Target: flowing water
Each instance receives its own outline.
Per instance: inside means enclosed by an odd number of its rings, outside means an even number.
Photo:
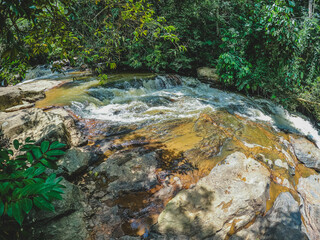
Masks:
[[[138,76],[130,75],[111,76],[109,81],[102,86],[98,86],[98,81],[92,78],[87,81],[76,81],[63,86],[59,89],[50,91],[47,94],[48,98],[37,103],[37,107],[44,107],[52,105],[65,105],[82,118],[96,119],[101,120],[118,125],[124,125],[134,123],[141,125],[152,124],[158,122],[176,119],[187,118],[198,116],[203,112],[214,112],[218,110],[225,110],[232,114],[235,114],[257,122],[264,122],[269,124],[275,129],[290,132],[307,136],[320,146],[320,137],[319,132],[307,118],[295,114],[291,114],[282,107],[267,100],[247,97],[241,95],[212,88],[196,79],[192,78],[175,76],[157,76],[153,79],[148,79],[148,74]]]
[[[47,109],[51,106],[63,106],[84,123],[91,144],[103,150],[106,162],[110,157],[131,151],[142,152],[154,152],[159,160],[156,172],[158,184],[146,191],[134,192],[120,196],[111,204],[120,206],[122,222],[120,227],[123,234],[147,236],[151,225],[157,222],[157,217],[167,203],[179,190],[188,188],[194,184],[202,177],[207,175],[213,167],[235,151],[239,151],[262,162],[272,173],[272,183],[270,187],[270,198],[267,203],[267,210],[271,208],[274,201],[281,191],[290,191],[298,199],[295,188],[300,177],[315,174],[315,170],[309,169],[299,163],[290,147],[290,137],[300,135],[306,136],[320,146],[319,130],[305,117],[290,113],[281,107],[267,100],[253,98],[212,88],[196,79],[172,75],[156,76],[149,74],[120,74],[111,76],[102,84],[94,78],[72,81],[46,93],[46,98],[36,103],[36,107]],[[96,180],[94,177],[83,178],[84,185],[93,178],[100,189],[104,190],[111,180],[99,175]],[[100,223],[93,229],[96,237],[98,233],[115,237],[110,232],[110,223]],[[278,158],[288,162],[288,169],[278,167],[274,164]],[[290,166],[295,166],[295,174],[290,174]],[[108,203],[101,200],[101,204],[107,208]],[[138,165],[131,170],[134,172],[142,166]]]

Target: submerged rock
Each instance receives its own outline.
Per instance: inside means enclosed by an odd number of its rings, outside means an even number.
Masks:
[[[312,175],[306,178],[300,178],[299,183],[297,187],[297,191],[299,192],[301,199],[301,213],[303,217],[305,226],[305,231],[308,236],[310,240],[316,240],[320,239],[320,191],[319,193],[320,185],[320,175]]]
[[[230,240],[242,240],[246,239],[249,240],[254,239],[267,240],[271,239],[292,240],[303,240],[308,238],[301,230],[302,225],[301,216],[299,209],[299,205],[288,191],[280,194],[277,198],[271,210],[263,217],[259,216],[251,226],[242,230],[231,237]]]
[[[318,171],[320,171],[320,149],[316,147],[313,143],[304,138],[302,138],[296,139],[291,137],[291,142],[295,153],[299,161],[300,161],[306,165],[307,167],[312,168]]]
[[[220,238],[224,239],[227,235],[244,226],[254,219],[256,215],[265,211],[270,181],[270,173],[265,167],[255,160],[248,158],[242,153],[236,152],[226,158],[222,164],[213,168],[209,175],[201,179],[193,189],[186,190],[182,191],[168,203],[165,209],[160,215],[158,219],[158,223],[155,228],[161,234],[170,236],[185,235],[196,239],[200,239],[214,236]]]

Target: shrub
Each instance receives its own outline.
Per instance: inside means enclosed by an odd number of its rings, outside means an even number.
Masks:
[[[63,177],[57,178],[54,173],[47,175],[46,172],[47,169],[57,169],[57,163],[58,157],[63,155],[65,151],[61,150],[67,145],[57,142],[51,143],[47,141],[43,141],[40,146],[35,145],[28,137],[23,144],[16,140],[12,141],[16,152],[1,146],[0,151],[0,217],[7,217],[14,218],[21,226],[24,219],[30,212],[32,208],[54,211],[53,200],[57,199],[61,200],[64,186],[59,184]]]

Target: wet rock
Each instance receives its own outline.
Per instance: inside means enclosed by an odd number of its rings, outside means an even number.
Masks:
[[[306,235],[301,231],[302,222],[301,217],[299,210],[299,205],[288,191],[280,194],[277,198],[271,210],[263,217],[259,216],[251,226],[242,230],[231,237],[230,240],[258,239],[263,240],[275,239],[288,240],[299,240],[308,239]]]
[[[311,142],[304,138],[302,138],[296,139],[291,137],[291,141],[296,157],[297,155],[298,160],[304,163],[307,167],[312,168],[318,171],[320,171],[320,149],[319,149]]]
[[[111,192],[114,196],[118,196],[119,193],[124,193],[148,190],[157,184],[157,179],[155,171],[157,165],[156,154],[153,152],[149,153],[139,152],[139,150],[133,150],[135,151],[122,152],[114,154],[92,171],[95,173],[106,176],[108,180],[112,181],[108,186],[107,191]]]
[[[313,240],[320,239],[320,191],[319,193],[320,185],[320,175],[312,175],[307,178],[300,178],[299,183],[297,187],[298,192],[301,198],[301,213],[304,219],[305,227],[305,231],[309,238],[309,239]]]
[[[27,109],[8,113],[0,112],[0,126],[2,126],[3,132],[5,136],[11,140],[16,139],[23,141],[28,137],[39,142],[44,140],[48,140],[53,141],[57,140],[64,143],[68,143],[68,134],[66,129],[64,123],[63,119],[59,116],[51,113],[47,113],[39,109]]]
[[[208,176],[201,179],[193,189],[186,190],[182,191],[168,203],[165,209],[160,215],[154,230],[162,234],[170,237],[184,235],[198,239],[214,236],[223,239],[227,236],[228,232],[236,230],[244,226],[254,219],[257,213],[262,213],[265,211],[270,181],[269,176],[270,174],[266,168],[254,159],[248,158],[242,153],[238,152],[229,155],[221,165],[214,167]]]

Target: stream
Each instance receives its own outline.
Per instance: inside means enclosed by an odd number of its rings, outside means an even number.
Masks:
[[[141,74],[123,74],[109,75],[107,80],[101,83],[94,77],[76,78],[46,92],[46,98],[37,102],[36,107],[49,111],[53,108],[63,108],[70,112],[79,122],[79,126],[89,139],[88,146],[96,148],[104,153],[104,160],[90,167],[89,171],[77,179],[77,183],[89,198],[89,203],[95,211],[89,221],[92,239],[100,239],[99,235],[117,238],[126,235],[148,237],[153,226],[169,201],[175,197],[181,190],[193,188],[201,178],[207,176],[214,167],[218,165],[228,156],[236,151],[240,151],[262,163],[272,175],[269,198],[266,203],[266,212],[272,208],[273,204],[280,193],[290,191],[295,199],[299,199],[297,188],[300,178],[317,174],[314,170],[306,167],[298,161],[289,143],[294,138],[305,136],[319,147],[320,143],[319,131],[308,119],[301,115],[290,113],[282,107],[264,99],[254,98],[212,88],[208,85],[194,78],[175,75],[157,75],[145,73]],[[61,76],[51,75],[40,79],[54,79],[61,80]],[[286,168],[279,165],[279,159],[284,160]],[[294,168],[294,175],[290,172]]]

